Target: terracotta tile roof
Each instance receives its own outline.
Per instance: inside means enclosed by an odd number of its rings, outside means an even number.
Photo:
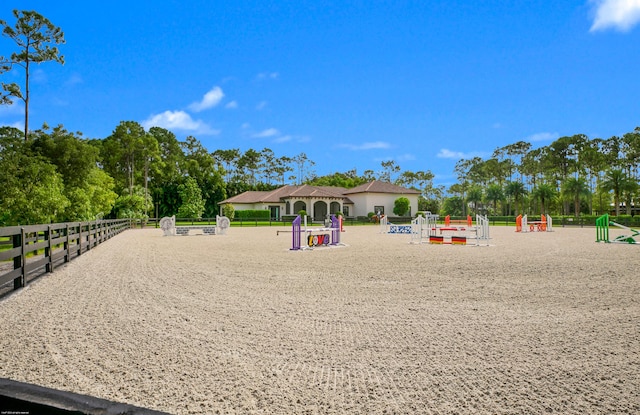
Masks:
[[[300,186],[294,186],[298,188],[291,192],[286,196],[291,197],[310,197],[333,198],[343,198],[344,192],[346,189],[337,187],[321,186],[317,186],[304,185]]]
[[[419,194],[420,192],[391,184],[377,181],[374,181],[352,189],[348,189],[340,187],[322,186],[300,185],[295,186],[287,185],[271,191],[248,191],[219,202],[219,204],[232,203],[281,203],[282,199],[299,197],[302,198],[309,198],[313,197],[322,198],[336,198],[343,199],[343,203],[354,204],[346,195],[361,193],[384,193],[407,194]]]
[[[229,203],[255,203],[264,200],[265,196],[273,192],[265,191],[248,191],[232,197],[222,201],[218,204]]]
[[[344,198],[342,192],[343,188],[320,187],[305,185],[298,186],[287,185],[271,191],[248,191],[219,202],[219,204],[230,203],[281,203],[283,198],[294,197]]]
[[[351,189],[347,189],[343,194],[371,193],[382,193],[405,194],[421,194],[417,190],[406,188],[392,184],[388,182],[383,182],[375,180],[373,181],[356,187]]]

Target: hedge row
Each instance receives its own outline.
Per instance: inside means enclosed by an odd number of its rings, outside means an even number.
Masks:
[[[241,219],[243,220],[248,219],[264,219],[269,220],[271,216],[270,210],[236,210],[235,212],[234,219],[238,220]]]

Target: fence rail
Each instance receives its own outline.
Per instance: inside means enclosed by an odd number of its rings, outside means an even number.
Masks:
[[[53,272],[54,268],[69,261],[132,226],[129,219],[121,220],[105,220],[89,222],[64,223],[44,225],[16,226],[0,228],[0,292],[6,291],[9,284],[13,281],[13,290],[24,287],[30,280],[45,273]]]

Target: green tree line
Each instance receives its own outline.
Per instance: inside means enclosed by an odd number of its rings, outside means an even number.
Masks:
[[[45,125],[41,129],[29,132],[29,139],[25,140],[23,132],[13,127],[0,127],[0,181],[3,185],[0,195],[0,226],[67,221],[92,220],[99,218],[143,218],[176,215],[183,217],[215,217],[219,212],[217,203],[231,196],[250,190],[270,190],[286,183],[302,183],[309,174],[311,162],[304,153],[294,157],[276,157],[271,149],[265,148],[260,151],[252,149],[242,152],[238,149],[209,151],[193,135],[180,142],[173,133],[163,128],[153,127],[147,131],[136,121],[123,121],[105,139],[87,139],[80,133],[72,133],[60,126],[52,129]],[[296,172],[305,176],[295,176]]]
[[[640,127],[634,131],[605,139],[598,138],[590,139],[582,134],[558,138],[549,145],[533,149],[530,143],[522,141],[496,149],[490,158],[484,159],[478,157],[460,160],[455,167],[458,182],[448,189],[452,196],[444,201],[443,209],[453,214],[465,214],[469,211],[480,211],[491,214],[508,215],[523,213],[546,213],[560,215],[602,214],[613,210],[616,215],[623,213],[630,215],[636,213],[632,210],[640,201],[639,173],[640,151]]]
[[[360,176],[355,169],[318,177],[311,168],[315,163],[302,153],[295,157],[277,157],[271,149],[241,151],[237,149],[208,151],[193,135],[180,142],[173,133],[163,128],[153,127],[147,131],[135,121],[123,121],[105,139],[87,139],[60,126],[51,129],[47,126],[31,132],[27,141],[21,131],[12,127],[0,127],[0,182],[4,183],[0,197],[0,225],[41,223],[109,218],[143,218],[176,215],[183,217],[213,217],[219,213],[218,202],[248,190],[270,190],[288,183],[351,188],[376,179],[420,190],[419,209],[441,214],[464,215],[478,212],[493,215],[507,215],[548,213],[558,215],[598,214],[607,212],[632,214],[632,209],[640,200],[638,161],[640,157],[640,127],[620,137],[588,139],[584,134],[559,138],[547,146],[531,149],[531,144],[521,141],[495,150],[490,158],[484,159],[478,157],[460,160],[454,167],[459,181],[447,188],[433,185],[434,176],[429,170],[415,172],[402,170],[394,161],[383,161],[379,171],[365,170]]]

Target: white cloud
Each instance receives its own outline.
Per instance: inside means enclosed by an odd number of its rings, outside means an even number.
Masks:
[[[269,128],[257,133],[253,134],[252,137],[257,138],[264,138],[276,136],[280,134],[280,133],[277,129],[273,128]]]
[[[36,69],[31,73],[30,80],[35,83],[46,83],[48,78],[47,77],[46,73],[41,69]]]
[[[279,144],[289,142],[303,143],[307,143],[311,141],[311,137],[309,136],[300,136],[284,135],[276,138],[272,140],[273,143],[277,143]]]
[[[613,28],[623,31],[627,31],[640,22],[640,0],[591,0],[591,3],[594,3],[596,8],[594,21],[590,29],[591,32]]]
[[[22,121],[17,121],[15,122],[10,124],[6,123],[1,123],[0,121],[0,126],[4,126],[11,127],[21,130],[24,130],[24,122]]]
[[[466,154],[462,152],[452,151],[448,149],[441,149],[437,155],[438,158],[453,159],[459,160],[460,159],[466,158]]]
[[[201,120],[195,120],[187,113],[183,111],[165,111],[163,113],[152,115],[146,120],[141,123],[144,128],[148,129],[154,126],[161,127],[170,130],[182,130],[205,135],[215,135],[220,133],[220,131],[213,129]]]
[[[267,101],[261,101],[256,107],[257,110],[263,110],[267,105]]]
[[[70,86],[84,83],[83,79],[82,78],[79,74],[72,74],[67,80],[65,83],[66,86]]]
[[[24,106],[19,99],[13,98],[13,104],[7,105],[0,105],[0,116],[10,116],[24,114]]]
[[[280,136],[273,140],[274,143],[283,143],[291,141],[293,138],[293,137],[289,135],[284,135],[286,136]]]
[[[189,109],[195,112],[198,112],[214,107],[219,104],[224,96],[224,94],[221,88],[216,86],[214,87],[204,95],[202,100],[199,102],[195,102],[189,105]]]
[[[230,102],[225,105],[225,108],[230,109],[234,109],[238,108],[238,104],[236,100]]]
[[[555,133],[546,132],[542,132],[540,133],[536,133],[531,135],[526,138],[525,137],[525,141],[533,142],[548,141],[552,141],[558,138],[559,138],[559,134],[554,132]]]
[[[274,79],[278,79],[279,75],[279,73],[277,72],[264,72],[266,73],[261,73],[257,75],[257,79],[260,80]]]
[[[444,148],[437,153],[436,157],[440,158],[460,160],[461,159],[470,159],[476,157],[483,157],[485,154],[481,152],[465,152],[455,151]]]
[[[416,159],[415,155],[407,153],[406,153],[396,157],[397,161],[411,161],[416,160]]]
[[[338,147],[346,148],[350,150],[357,151],[363,150],[380,149],[387,149],[391,147],[389,143],[380,141],[374,142],[366,142],[362,144],[357,145],[351,144],[342,144]]]
[[[54,97],[51,101],[53,105],[65,107],[69,105],[69,102],[65,100],[60,99],[56,97]]]

